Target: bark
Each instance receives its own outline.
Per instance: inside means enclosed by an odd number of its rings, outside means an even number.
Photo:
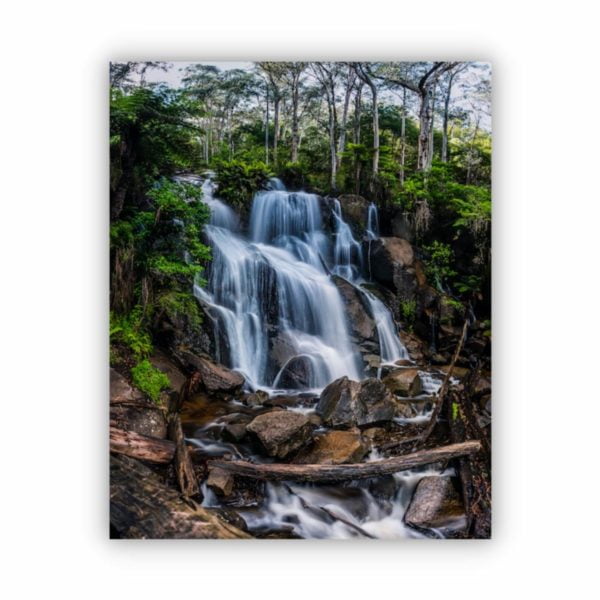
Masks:
[[[373,180],[378,176],[380,147],[379,138],[379,124],[378,101],[378,95],[377,86],[371,76],[369,75],[368,68],[361,63],[355,63],[355,71],[361,80],[368,85],[371,91],[373,107],[373,150],[372,173]]]
[[[170,411],[168,417],[168,438],[175,444],[174,465],[179,488],[183,496],[187,498],[198,494],[199,490],[197,478],[195,474],[189,452],[185,442],[179,412],[181,405],[180,398],[182,393],[172,393],[170,403]],[[183,388],[186,392],[188,387],[184,384]]]
[[[135,433],[131,431],[127,431],[110,426],[110,451],[113,453],[122,454],[134,458],[157,464],[167,464],[171,462],[175,456],[176,446],[172,441],[155,438]]]
[[[400,184],[403,186],[405,178],[406,144],[406,98],[407,92],[406,88],[403,88],[402,110],[401,127],[401,142],[400,165],[401,166],[400,173]]]
[[[314,70],[316,76],[325,91],[327,101],[328,113],[328,127],[330,155],[330,186],[332,190],[336,190],[336,183],[338,159],[336,140],[337,121],[337,117],[335,101],[335,74],[332,67],[328,67],[321,63],[315,63]]]
[[[352,91],[353,90],[356,78],[356,73],[352,68],[348,67],[348,75],[346,84],[341,124],[340,129],[338,143],[337,168],[339,172],[342,161],[342,154],[345,150],[346,138],[346,131],[349,107]]]
[[[164,485],[153,471],[138,461],[124,456],[111,456],[110,465],[110,515],[111,537],[143,539],[246,539],[251,538],[248,534],[219,519],[215,514],[193,502],[182,498],[176,491]]]
[[[218,459],[209,461],[209,468],[220,468],[236,475],[263,480],[286,480],[306,482],[344,481],[369,478],[389,474],[440,461],[445,461],[480,451],[481,445],[479,441],[471,441],[460,444],[454,444],[416,452],[402,456],[390,458],[368,463],[354,464],[331,465],[311,464],[307,465],[285,464],[256,464],[244,461],[229,461]]]

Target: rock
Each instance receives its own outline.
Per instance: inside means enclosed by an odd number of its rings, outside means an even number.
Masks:
[[[470,374],[470,369],[454,365],[452,376],[458,379],[464,379]],[[451,365],[443,365],[438,367],[440,371],[441,371],[446,375]]]
[[[110,374],[110,418],[111,424],[120,429],[152,437],[163,439],[167,434],[167,426],[164,411],[148,399],[138,390],[130,385],[124,377],[112,368]]]
[[[413,233],[410,215],[409,213],[402,211],[398,211],[393,217],[391,221],[391,228],[393,235],[411,241],[413,237]]]
[[[211,468],[207,482],[207,486],[219,496],[228,496],[232,493],[234,484],[234,478],[230,473],[222,469],[216,468]]]
[[[405,397],[413,397],[422,393],[422,385],[418,370],[413,368],[407,369],[398,369],[393,371],[384,378],[382,382],[391,392],[397,395]]]
[[[223,429],[223,435],[224,439],[235,442],[239,442],[245,437],[247,430],[246,424],[242,423],[231,423],[226,425]]]
[[[387,475],[373,479],[369,486],[369,490],[374,497],[380,500],[391,501],[395,496],[398,485],[393,475]]]
[[[313,445],[309,448],[300,452],[293,462],[303,464],[333,464],[356,463],[361,461],[369,450],[363,442],[359,431],[349,431],[331,430],[322,435],[317,436]]]
[[[189,353],[185,353],[184,358],[189,364],[201,374],[203,385],[208,392],[223,392],[234,393],[240,390],[245,381],[244,377],[240,374],[212,361],[206,357],[202,357]]]
[[[405,239],[394,237],[385,237],[374,241],[370,242],[369,261],[370,273],[375,280],[395,291],[401,299],[414,299],[417,288],[416,273],[414,266],[414,254],[411,244]]]
[[[362,229],[364,229],[367,218],[368,207],[370,203],[364,198],[362,196],[350,194],[343,194],[345,195],[340,195],[338,199],[340,203],[344,220],[348,222],[351,222]]]
[[[313,365],[311,359],[306,356],[295,356],[289,360],[279,373],[275,382],[276,387],[287,389],[301,389],[310,387],[313,371]]]
[[[333,427],[344,426],[367,425],[393,419],[395,412],[395,406],[392,396],[385,386],[379,380],[372,378],[361,382],[351,381],[345,376],[328,385],[322,392],[316,410],[326,425]]]
[[[350,327],[350,333],[361,340],[377,341],[377,331],[375,323],[369,312],[369,306],[365,303],[364,296],[357,288],[341,277],[333,276],[332,279],[339,291],[346,308],[346,313]]]
[[[426,476],[419,481],[404,517],[406,524],[416,527],[425,528],[456,528],[466,522],[463,504],[453,484],[451,477],[443,476]]]
[[[251,394],[250,394],[244,398],[244,403],[250,406],[258,406],[262,405],[269,400],[269,394],[262,390],[258,390]]]
[[[141,402],[145,404],[145,396],[138,390],[132,387],[122,375],[111,367],[110,372],[110,404],[137,403]]]
[[[152,355],[149,360],[154,367],[166,374],[170,382],[170,387],[172,390],[179,391],[186,380],[186,376],[181,371],[165,354],[157,350]]]
[[[480,375],[477,380],[475,384],[473,389],[473,393],[475,396],[491,394],[492,389],[491,384],[491,380],[483,375]]]
[[[257,436],[269,455],[283,458],[309,441],[313,428],[306,416],[296,412],[281,410],[259,415],[247,426],[247,430]]]

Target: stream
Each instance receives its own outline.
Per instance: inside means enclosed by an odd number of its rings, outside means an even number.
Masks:
[[[202,181],[203,201],[212,209],[210,222],[203,231],[212,250],[213,260],[203,280],[198,280],[193,291],[213,324],[217,361],[244,375],[248,392],[263,390],[272,398],[280,398],[285,409],[313,416],[320,392],[331,382],[343,376],[358,382],[371,375],[349,330],[344,302],[332,276],[342,277],[360,294],[376,326],[379,349],[378,378],[386,368],[397,368],[396,361],[410,362],[409,354],[401,342],[393,316],[382,300],[364,285],[369,283],[368,261],[362,240],[357,240],[350,225],[344,220],[341,204],[337,199],[326,209],[318,196],[300,191],[287,191],[279,179],[272,180],[268,189],[255,194],[246,231],[236,213],[218,198],[211,177]],[[376,538],[445,537],[443,530],[418,531],[404,524],[403,517],[418,481],[425,476],[453,475],[432,465],[383,477],[334,485],[298,484],[291,482],[265,484],[262,497],[235,508],[253,534],[276,532],[302,538]],[[214,457],[228,454],[258,463],[272,460],[258,453],[250,444],[225,441],[222,434],[229,415],[239,413],[252,414],[258,408],[245,406],[236,399],[222,400],[210,418],[186,431],[187,440],[203,455]],[[421,372],[422,394],[413,400],[419,408],[412,417],[395,419],[398,425],[414,425],[426,421],[432,409],[430,400],[441,385],[442,373]],[[377,206],[370,204],[363,234],[367,249],[379,236]],[[204,507],[224,506],[211,489],[203,483]],[[382,458],[372,450],[365,461]],[[329,209],[331,227],[324,216]]]

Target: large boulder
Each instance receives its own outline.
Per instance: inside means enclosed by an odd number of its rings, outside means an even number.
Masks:
[[[450,477],[442,476],[427,476],[420,480],[414,492],[409,506],[403,518],[408,525],[421,528],[450,528],[454,529],[464,525],[466,521],[464,507]]]
[[[378,380],[373,378],[360,382],[350,380],[345,376],[327,385],[321,394],[316,410],[326,425],[333,427],[363,426],[379,422],[390,421],[395,417],[395,404],[392,396],[388,389]]]
[[[307,417],[300,413],[283,410],[278,410],[260,415],[251,421],[246,428],[248,432],[254,434],[265,448],[268,454],[279,458],[283,458],[304,445],[310,440],[313,428]]]
[[[317,436],[313,445],[309,448],[300,452],[300,453],[294,460],[295,463],[306,464],[333,464],[356,463],[361,461],[368,451],[368,447],[362,440],[360,433],[357,431],[351,431],[331,430],[321,435]]]
[[[349,222],[363,229],[367,221],[367,217],[369,202],[364,198],[362,196],[350,194],[340,195],[338,199],[340,203],[344,220]]]
[[[179,391],[186,380],[186,377],[176,365],[162,352],[156,350],[149,359],[149,360],[153,366],[162,372],[168,377],[170,384],[170,389],[172,390]]]
[[[232,493],[234,485],[234,478],[232,474],[222,469],[214,467],[210,469],[206,484],[212,490],[219,496],[228,496]]]
[[[377,341],[377,331],[375,323],[369,312],[368,304],[365,301],[364,296],[357,288],[341,277],[333,276],[333,280],[339,291],[342,299],[346,307],[346,313],[350,327],[351,333],[361,341]]]
[[[201,375],[203,387],[210,393],[213,392],[234,393],[240,390],[245,381],[244,377],[239,373],[228,368],[223,365],[214,362],[207,357],[199,356],[189,353],[185,353],[182,358],[190,367],[198,371]]]
[[[410,243],[403,238],[391,237],[384,237],[370,242],[368,254],[369,260],[369,271],[374,279],[397,293],[400,299],[413,299],[417,289],[414,252]]]
[[[396,369],[389,373],[382,381],[389,391],[399,396],[406,397],[413,397],[422,393],[423,389],[418,369]]]

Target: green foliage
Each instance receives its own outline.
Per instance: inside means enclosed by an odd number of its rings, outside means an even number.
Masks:
[[[167,259],[165,256],[159,255],[150,259],[148,265],[150,271],[169,277],[175,277],[194,278],[197,273],[201,270],[200,266],[192,264],[188,264],[182,261],[176,261]]]
[[[287,161],[278,171],[278,175],[289,189],[297,190],[306,188],[310,178],[310,170],[306,164],[301,162],[293,162]]]
[[[172,320],[186,318],[191,326],[195,328],[199,328],[203,321],[201,312],[196,299],[190,292],[184,292],[170,291],[160,296],[156,302],[156,307],[158,311],[164,311]]]
[[[459,413],[459,404],[453,401],[451,404],[451,417],[453,421],[456,421],[458,417]]]
[[[229,203],[241,207],[249,207],[255,193],[260,190],[265,188],[269,179],[273,175],[269,168],[262,162],[248,163],[238,160],[220,161],[215,164],[215,180],[217,184],[219,197]]]
[[[162,372],[153,366],[147,359],[143,359],[134,366],[131,370],[132,379],[134,386],[151,398],[154,402],[158,402],[162,390],[166,389],[170,386],[170,382],[167,376]]]
[[[454,254],[451,247],[447,244],[435,240],[430,245],[423,248],[428,257],[425,263],[425,271],[428,278],[435,283],[436,287],[443,292],[443,286],[458,273],[452,268],[454,258]]]
[[[400,310],[401,316],[408,330],[411,331],[414,324],[416,318],[416,314],[417,304],[415,299],[408,300],[400,300]]]
[[[119,343],[125,345],[132,353],[134,357],[138,360],[148,356],[152,351],[152,344],[150,336],[144,325],[142,307],[138,306],[127,315],[118,315],[111,311],[110,316],[110,340],[111,344]]]

